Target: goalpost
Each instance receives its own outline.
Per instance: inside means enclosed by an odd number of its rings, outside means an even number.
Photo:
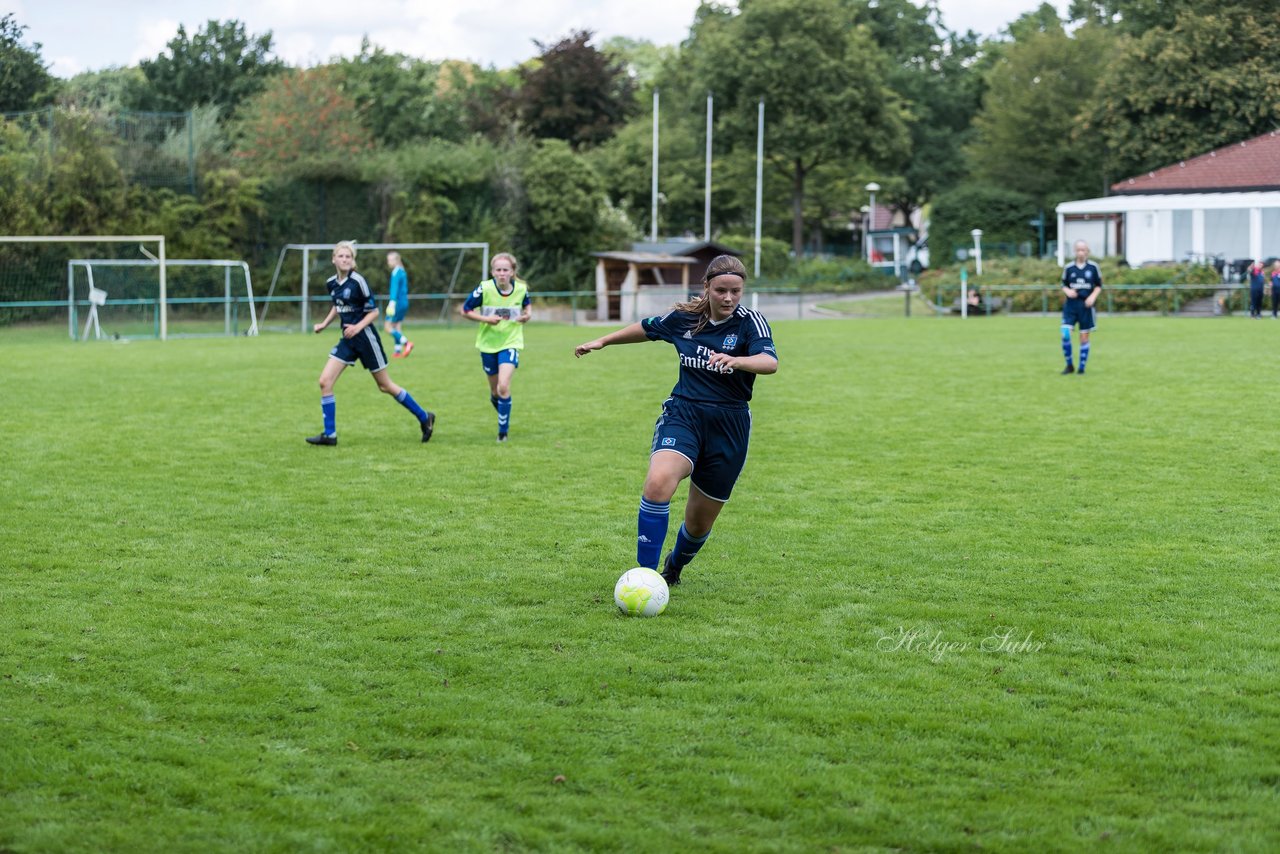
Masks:
[[[485,242],[433,243],[357,243],[357,268],[377,294],[386,294],[389,275],[385,262],[388,250],[400,253],[409,278],[411,302],[439,301],[439,319],[446,319],[451,299],[457,298],[459,281],[468,294],[476,282],[488,277],[490,244]],[[265,329],[268,311],[277,303],[287,310],[293,305],[298,309],[298,327],[304,334],[311,331],[310,307],[313,275],[323,284],[333,273],[331,261],[332,243],[286,244],[281,250],[268,292],[263,300],[258,326]],[[277,288],[285,293],[277,296]],[[294,318],[287,318],[291,326]],[[377,255],[364,254],[377,251]]]
[[[74,256],[71,248],[63,248],[52,262],[42,250],[54,250],[63,245],[104,243],[115,244],[137,243],[140,254],[152,259],[158,268],[158,295],[156,301],[158,336],[163,340],[168,338],[166,264],[165,260],[166,244],[164,235],[0,235],[0,246],[21,257],[16,263],[29,266],[13,283],[0,281],[0,305],[11,310],[27,310],[37,312],[60,304],[66,306],[69,336],[74,340],[77,336],[76,327],[77,304],[68,269],[68,293],[64,300],[51,299],[56,292],[55,276],[61,276],[62,263]],[[96,309],[106,304],[106,298],[89,292],[81,304],[96,314]],[[146,249],[146,244],[155,244],[158,250],[155,254]],[[54,274],[50,264],[56,265],[59,272]],[[91,302],[91,296],[104,302]]]
[[[217,259],[174,259],[164,262],[166,291],[163,302],[168,337],[234,336],[239,332],[241,302],[246,306],[249,326],[243,334],[254,337],[258,332],[256,311],[250,269],[244,261]],[[159,265],[156,259],[89,258],[68,260],[68,286],[71,304],[78,307],[88,302],[91,319],[85,321],[85,338],[92,320],[96,326],[98,307],[105,304],[108,294],[117,293],[116,305],[149,301],[145,294],[156,278],[150,271]],[[233,274],[238,280],[233,286]]]

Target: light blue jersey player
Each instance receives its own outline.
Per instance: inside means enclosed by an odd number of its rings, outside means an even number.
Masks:
[[[661,573],[670,585],[679,584],[682,570],[705,543],[745,464],[751,431],[750,402],[756,375],[776,373],[778,360],[769,325],[763,316],[740,305],[746,274],[742,263],[735,256],[721,255],[708,266],[701,297],[678,305],[665,315],[652,317],[576,347],[576,357],[612,345],[657,340],[669,342],[678,350],[679,378],[654,428],[649,468],[640,502],[637,526],[637,564],[657,569],[668,526],[670,500],[684,477],[692,480],[684,519]]]
[[[1074,243],[1075,261],[1064,268],[1061,282],[1065,300],[1063,308],[1061,331],[1062,348],[1066,363],[1062,373],[1069,374],[1077,373],[1072,357],[1072,328],[1078,325],[1080,341],[1078,373],[1084,375],[1090,351],[1090,334],[1096,327],[1096,315],[1095,304],[1102,290],[1102,278],[1098,267],[1088,260],[1089,248],[1085,241],[1079,240]]]
[[[385,329],[394,338],[394,358],[409,357],[415,345],[403,334],[403,322],[406,315],[409,298],[407,273],[404,267],[399,253],[393,251],[387,253],[386,262],[391,271]]]

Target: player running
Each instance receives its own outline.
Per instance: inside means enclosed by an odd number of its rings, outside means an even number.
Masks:
[[[422,442],[428,442],[433,433],[435,414],[422,409],[406,390],[392,382],[387,373],[387,358],[377,331],[372,325],[379,314],[375,298],[366,280],[356,270],[356,247],[351,241],[341,241],[335,245],[332,260],[337,273],[325,283],[334,304],[324,320],[312,326],[317,335],[330,325],[335,318],[340,318],[342,337],[330,353],[328,361],[319,378],[324,429],[321,434],[305,438],[312,445],[337,446],[336,415],[334,384],[345,369],[359,360],[372,375],[380,390],[388,394],[417,417],[420,423]]]
[[[490,402],[498,414],[497,443],[507,442],[512,404],[510,388],[514,373],[519,364],[519,353],[524,344],[524,324],[532,317],[527,283],[516,277],[517,261],[511,254],[501,253],[493,257],[491,264],[492,277],[480,283],[461,307],[461,315],[480,324],[475,344],[482,357],[482,367],[487,377],[490,389]]]
[[[664,316],[648,318],[574,348],[577,358],[610,345],[660,340],[674,344],[680,361],[679,378],[655,426],[648,470],[638,512],[637,563],[656,570],[668,527],[670,501],[682,479],[691,478],[684,519],[661,573],[669,585],[679,584],[682,571],[706,541],[745,464],[751,429],[750,399],[756,374],[774,374],[779,366],[770,328],[763,315],[740,306],[747,271],[737,257],[721,254],[708,265],[701,297],[676,305]]]

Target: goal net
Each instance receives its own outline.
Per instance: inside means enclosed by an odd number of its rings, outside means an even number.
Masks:
[[[159,263],[151,258],[69,259],[67,278],[75,328],[81,337],[157,337],[161,311],[149,312],[149,306],[159,306]],[[192,337],[257,335],[257,324],[251,273],[244,261],[212,259],[168,259],[165,263],[165,292],[162,306],[167,317],[167,337]]]
[[[26,236],[0,236],[0,326],[64,324],[71,338],[80,337],[76,326],[94,309],[99,322],[111,313],[117,328],[104,327],[104,333],[122,336],[143,334],[164,338],[168,332],[165,314],[162,309],[165,292],[165,269],[157,262],[165,257],[165,237],[157,235]],[[106,257],[143,261],[152,265],[150,294],[145,298],[137,297],[119,304],[112,301],[131,299],[124,294],[105,289],[106,301],[97,305],[90,303],[87,288],[77,297],[73,286],[70,261]]]
[[[387,264],[388,252],[398,252],[408,277],[410,299],[406,319],[407,324],[447,321],[474,287],[489,274],[489,243],[357,243],[357,270],[368,282],[385,313],[391,271]],[[282,248],[265,298],[260,298],[259,327],[265,331],[311,331],[311,324],[324,317],[330,305],[324,282],[335,273],[332,263],[333,244],[289,244]]]

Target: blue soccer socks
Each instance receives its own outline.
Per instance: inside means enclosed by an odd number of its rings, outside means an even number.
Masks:
[[[491,394],[490,399],[491,404],[493,408],[497,411],[499,403],[499,398],[495,395]]]
[[[331,437],[336,435],[336,404],[334,395],[322,395],[321,399],[324,429],[324,434]]]
[[[509,429],[510,416],[512,405],[512,397],[505,398],[497,398],[496,407],[498,415],[498,432],[500,436],[507,434]]]
[[[1090,351],[1090,344],[1087,340],[1081,343],[1079,353],[1079,373],[1084,373],[1089,355]]]
[[[1072,351],[1071,326],[1063,324],[1061,328],[1061,340],[1063,353],[1065,358],[1066,366],[1071,368],[1072,364]]]
[[[642,497],[638,513],[637,538],[637,565],[657,570],[661,551],[667,533],[670,502],[652,502]]]
[[[407,390],[402,389],[400,394],[394,399],[416,416],[420,423],[426,421],[428,417],[427,413],[414,400]]]
[[[669,558],[671,565],[677,570],[681,569],[693,560],[710,535],[710,531],[699,539],[690,535],[682,522],[679,529],[673,550]]]
[[[405,337],[401,331],[397,329],[393,329],[392,334],[395,344],[395,349],[400,350],[404,344]]]

